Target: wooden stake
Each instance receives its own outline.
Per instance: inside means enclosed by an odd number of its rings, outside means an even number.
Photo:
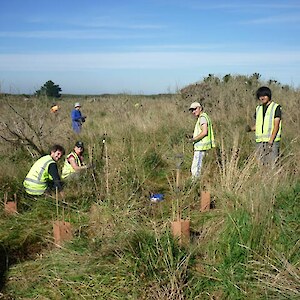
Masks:
[[[106,141],[104,138],[103,140],[105,151],[105,169],[106,173],[105,171],[106,175],[106,192],[108,196],[109,193],[109,182],[108,178],[109,180],[108,175],[108,153],[107,148]]]
[[[179,193],[179,188],[180,174],[180,170],[181,169],[177,168],[176,173],[176,193],[177,197],[176,195],[177,201],[177,220],[178,222],[181,218],[181,206],[179,200],[178,191]]]
[[[98,186],[97,183],[94,170],[92,168],[92,176],[94,183],[97,193],[97,200],[100,201],[101,201],[101,199]],[[93,149],[89,144],[88,148],[89,156],[89,162],[92,166],[93,164]]]
[[[59,209],[57,208],[59,208],[58,193],[58,189],[56,186],[56,191],[55,195],[56,201],[56,207],[57,217],[57,221],[59,218]]]

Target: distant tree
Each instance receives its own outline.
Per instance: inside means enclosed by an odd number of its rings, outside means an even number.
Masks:
[[[260,79],[261,78],[261,74],[255,72],[255,73],[252,74],[252,78],[256,80],[256,81]]]
[[[223,82],[227,83],[228,82],[230,81],[232,77],[231,74],[226,74],[223,78]]]
[[[59,93],[63,90],[59,87],[59,85],[54,84],[54,82],[50,80],[49,80],[38,90],[37,90],[35,94],[38,96],[44,96],[56,98],[58,98],[62,95]]]

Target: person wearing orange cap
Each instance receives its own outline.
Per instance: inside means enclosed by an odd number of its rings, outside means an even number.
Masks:
[[[53,104],[51,107],[50,111],[52,112],[50,113],[57,113],[59,109],[59,106],[57,104]]]
[[[86,116],[82,116],[82,114],[80,110],[81,108],[81,106],[79,102],[77,102],[76,104],[75,102],[74,108],[71,113],[72,125],[73,131],[78,134],[81,132],[82,127],[82,123],[84,123],[86,118]]]

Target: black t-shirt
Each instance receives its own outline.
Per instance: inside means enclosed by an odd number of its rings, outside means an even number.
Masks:
[[[55,190],[57,186],[59,192],[60,191],[62,190],[62,184],[58,171],[57,164],[55,163],[51,163],[48,168],[48,173],[52,176],[53,180],[53,186],[50,187],[54,189]]]
[[[281,107],[279,104],[276,108],[274,116],[274,118],[280,118],[281,120],[282,116]],[[263,105],[263,120],[264,118],[268,107],[267,105]],[[255,120],[256,118],[256,113],[255,111],[254,118]]]

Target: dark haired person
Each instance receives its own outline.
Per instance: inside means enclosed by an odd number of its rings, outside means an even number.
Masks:
[[[83,158],[84,146],[83,142],[79,141],[75,144],[73,151],[69,154],[66,157],[62,171],[62,178],[64,179],[69,178],[73,178],[77,175],[78,175],[81,170],[87,169],[87,165],[84,165]]]
[[[62,183],[58,172],[57,163],[61,157],[65,154],[65,149],[60,145],[57,144],[52,146],[50,150],[50,154],[44,156],[39,159],[34,163],[26,177],[23,183],[26,193],[30,195],[36,196],[43,195],[47,191],[52,191],[58,189],[59,192],[62,192]]]
[[[194,130],[193,137],[188,140],[193,143],[194,147],[194,153],[193,160],[191,168],[192,178],[195,179],[200,177],[203,159],[207,151],[215,147],[215,143],[214,136],[211,119],[203,110],[203,106],[198,102],[193,102],[190,106],[189,110],[197,119]]]
[[[256,121],[255,126],[250,130],[255,131],[257,150],[257,155],[264,166],[270,164],[274,165],[278,159],[279,155],[280,142],[281,138],[282,124],[282,114],[280,105],[272,101],[272,92],[268,87],[262,86],[257,90],[256,94],[256,98],[261,101],[261,104],[256,107],[256,111],[254,116]]]

